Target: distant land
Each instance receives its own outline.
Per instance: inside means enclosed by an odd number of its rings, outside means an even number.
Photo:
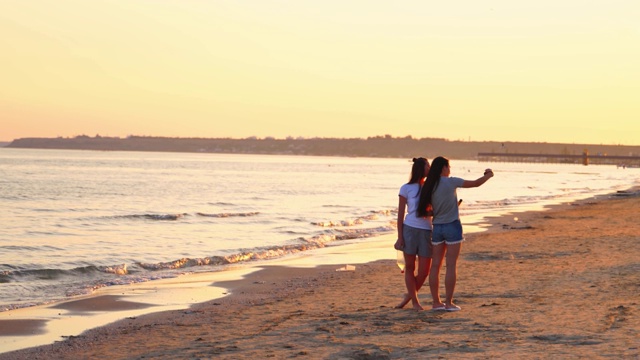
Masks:
[[[522,142],[472,141],[454,141],[438,138],[393,137],[389,135],[364,138],[288,138],[284,139],[251,137],[242,139],[222,138],[181,138],[138,136],[131,136],[124,138],[80,135],[75,137],[39,138],[20,138],[9,143],[6,147],[14,148],[61,149],[107,151],[195,152],[200,153],[265,154],[326,156],[406,158],[421,156],[432,158],[441,155],[452,159],[475,160],[479,152],[580,155],[585,151],[592,155],[640,156],[640,146]]]

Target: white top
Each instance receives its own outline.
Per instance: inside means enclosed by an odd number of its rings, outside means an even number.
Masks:
[[[431,217],[424,218],[416,216],[419,200],[419,196],[421,185],[417,183],[412,184],[405,184],[400,188],[399,195],[403,197],[407,200],[407,207],[405,217],[403,223],[404,224],[414,228],[432,230]]]

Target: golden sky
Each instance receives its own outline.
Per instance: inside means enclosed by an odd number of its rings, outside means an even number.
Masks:
[[[364,137],[380,135],[447,138],[453,140],[488,140],[640,145],[640,0],[463,0],[457,1],[289,0],[0,0],[0,142],[24,137],[113,136],[141,135],[187,137]]]

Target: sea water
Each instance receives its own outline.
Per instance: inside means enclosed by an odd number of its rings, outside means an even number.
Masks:
[[[320,247],[367,241],[376,236],[395,233],[399,187],[408,180],[411,167],[410,159],[365,158],[187,153],[113,152],[0,148],[0,206],[2,213],[0,232],[0,310],[8,310],[68,299],[106,286],[133,283],[180,276],[187,273],[223,271],[228,265],[264,261]],[[495,177],[480,188],[457,190],[462,200],[461,216],[466,232],[472,231],[487,217],[611,193],[639,185],[640,169],[625,169],[612,166],[585,166],[569,164],[484,163],[451,159],[452,176],[476,180],[488,166],[494,169]]]

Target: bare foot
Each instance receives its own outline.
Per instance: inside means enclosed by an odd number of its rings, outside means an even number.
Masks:
[[[446,304],[445,306],[445,310],[449,312],[458,311],[462,310],[461,309],[460,307],[452,303],[450,304]]]
[[[404,299],[397,305],[394,307],[400,309],[404,307],[411,299],[408,293],[404,295]]]
[[[417,312],[425,310],[424,309],[419,303],[417,304],[413,304],[413,310],[417,311]]]

